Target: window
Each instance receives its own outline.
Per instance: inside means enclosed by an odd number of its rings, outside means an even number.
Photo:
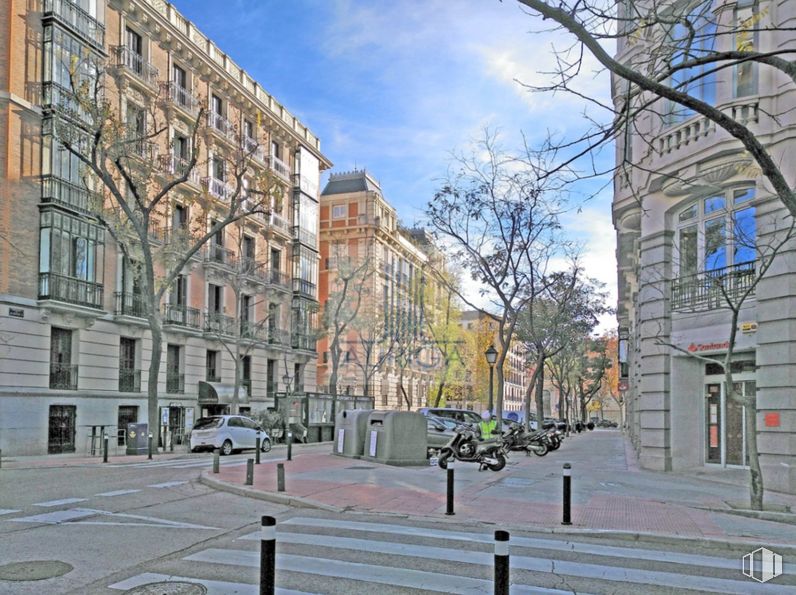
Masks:
[[[756,0],[739,0],[736,4],[734,19],[736,29],[734,42],[735,50],[749,52],[756,51],[759,47],[759,23],[761,15]],[[758,86],[758,72],[757,63],[752,61],[738,63],[734,68],[734,85],[735,97],[742,97],[757,94]]]
[[[186,98],[184,93],[188,88],[187,75],[186,70],[175,64],[172,64],[172,81],[179,91],[184,91],[177,93],[178,100],[182,105]]]
[[[246,139],[255,140],[255,134],[254,127],[253,123],[249,120],[244,120],[244,135]]]
[[[212,113],[219,116],[223,116],[223,103],[222,99],[215,95],[212,95],[211,100],[211,109]]]
[[[220,181],[225,181],[225,161],[221,157],[217,155],[213,155],[211,164],[212,170],[212,174],[214,178]]]
[[[174,282],[174,284],[170,293],[170,304],[177,306],[187,306],[187,275],[178,275]]]
[[[175,135],[173,142],[173,153],[176,158],[183,160],[187,160],[189,156],[189,144],[188,139],[184,136],[179,135]]]
[[[77,375],[78,371],[77,366],[72,366],[72,331],[70,330],[53,327],[51,331],[50,376],[49,386],[53,389],[58,389],[77,390]]]
[[[126,436],[128,424],[137,422],[138,418],[138,406],[128,406],[120,405],[118,409],[117,422],[117,446],[124,446],[126,443]]]
[[[139,57],[143,56],[143,39],[141,35],[127,27],[125,37],[125,46],[131,53]]]
[[[167,344],[167,351],[166,376],[166,393],[179,394],[184,393],[184,376],[181,372],[182,367],[181,362],[181,346],[173,344]]]
[[[119,377],[119,383],[118,390],[121,392],[139,392],[141,387],[140,384],[140,370],[136,370],[136,340],[132,338],[120,337]]]
[[[281,250],[271,248],[271,271],[281,271]]]
[[[272,157],[274,157],[281,160],[282,156],[281,147],[279,143],[275,141],[271,141],[271,153]]]
[[[347,214],[347,205],[332,205],[332,218],[335,219],[345,218]]]
[[[223,287],[218,285],[208,284],[208,312],[217,314],[221,313],[223,309]]]
[[[244,236],[242,243],[242,251],[245,258],[252,260],[255,258],[255,241],[253,237],[249,236]]]
[[[241,386],[245,388],[250,396],[251,394],[251,356],[247,355],[241,359]]]
[[[206,355],[206,382],[221,382],[220,357],[220,352],[212,350],[207,350]]]
[[[172,218],[172,225],[174,229],[186,229],[188,222],[188,213],[187,208],[179,204],[175,204],[173,209]]]
[[[725,194],[709,196],[694,203],[678,213],[678,239],[679,273],[680,277],[753,262],[756,258],[756,234],[755,207],[749,204],[755,196],[754,188],[733,189]]]
[[[272,397],[276,391],[276,378],[277,360],[272,359],[268,359],[267,362],[266,387],[267,395]]]

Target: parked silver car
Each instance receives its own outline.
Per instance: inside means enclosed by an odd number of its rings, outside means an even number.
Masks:
[[[268,435],[257,422],[245,416],[233,415],[201,417],[195,424],[190,434],[190,446],[192,451],[220,449],[221,454],[228,455],[237,450],[256,448],[256,440],[259,435],[261,442],[261,452],[267,452],[271,450],[271,441]]]
[[[432,415],[427,415],[427,442],[429,451],[434,451],[438,450],[448,443],[452,436],[454,435],[456,426],[460,424],[455,419],[439,417]]]

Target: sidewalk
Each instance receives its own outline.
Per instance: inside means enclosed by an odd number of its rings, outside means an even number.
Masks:
[[[708,479],[692,473],[661,473],[639,470],[620,432],[601,430],[569,437],[560,449],[542,458],[513,452],[503,472],[479,471],[474,464],[457,464],[455,472],[455,521],[470,520],[532,530],[560,532],[611,532],[761,543],[765,545],[796,545],[796,514],[785,513],[768,515],[776,521],[739,516],[733,507],[749,498],[747,486]],[[292,461],[285,461],[286,492],[277,492],[276,462],[268,462],[255,467],[254,486],[245,486],[246,467],[222,467],[219,474],[202,472],[203,483],[252,497],[329,510],[371,512],[446,519],[446,472],[436,467],[394,467],[363,460],[332,456],[330,443],[325,452],[311,452],[295,447]],[[572,463],[572,527],[562,527],[562,464]],[[766,505],[796,512],[796,496],[767,493]]]

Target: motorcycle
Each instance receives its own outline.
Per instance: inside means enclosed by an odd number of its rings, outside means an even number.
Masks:
[[[471,426],[459,425],[454,429],[454,434],[445,446],[440,449],[438,456],[438,464],[440,468],[447,469],[449,458],[464,462],[477,462],[480,466],[479,470],[489,469],[493,471],[498,471],[504,468],[506,464],[506,456],[502,442],[498,441],[481,442],[478,438],[478,433]]]
[[[538,456],[545,456],[549,451],[554,450],[560,447],[560,440],[555,434],[559,431],[554,429],[532,432],[527,432],[521,424],[512,424],[504,434],[503,439],[505,444],[509,450],[521,451],[525,451],[527,455],[533,453]]]

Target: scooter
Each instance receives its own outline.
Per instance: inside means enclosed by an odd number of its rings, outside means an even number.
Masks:
[[[528,456],[531,452],[538,456],[545,456],[550,450],[554,450],[559,447],[554,445],[553,441],[550,437],[551,430],[531,432],[526,432],[523,426],[519,424],[512,424],[507,431],[503,434],[504,443],[509,450],[521,451],[525,451]]]
[[[480,466],[479,470],[489,469],[493,471],[498,471],[504,468],[506,464],[506,455],[503,449],[503,443],[499,441],[482,442],[478,440],[478,434],[471,426],[460,425],[455,428],[454,434],[445,446],[440,449],[438,456],[438,464],[440,468],[447,469],[448,462],[451,458],[464,462],[477,462]]]

